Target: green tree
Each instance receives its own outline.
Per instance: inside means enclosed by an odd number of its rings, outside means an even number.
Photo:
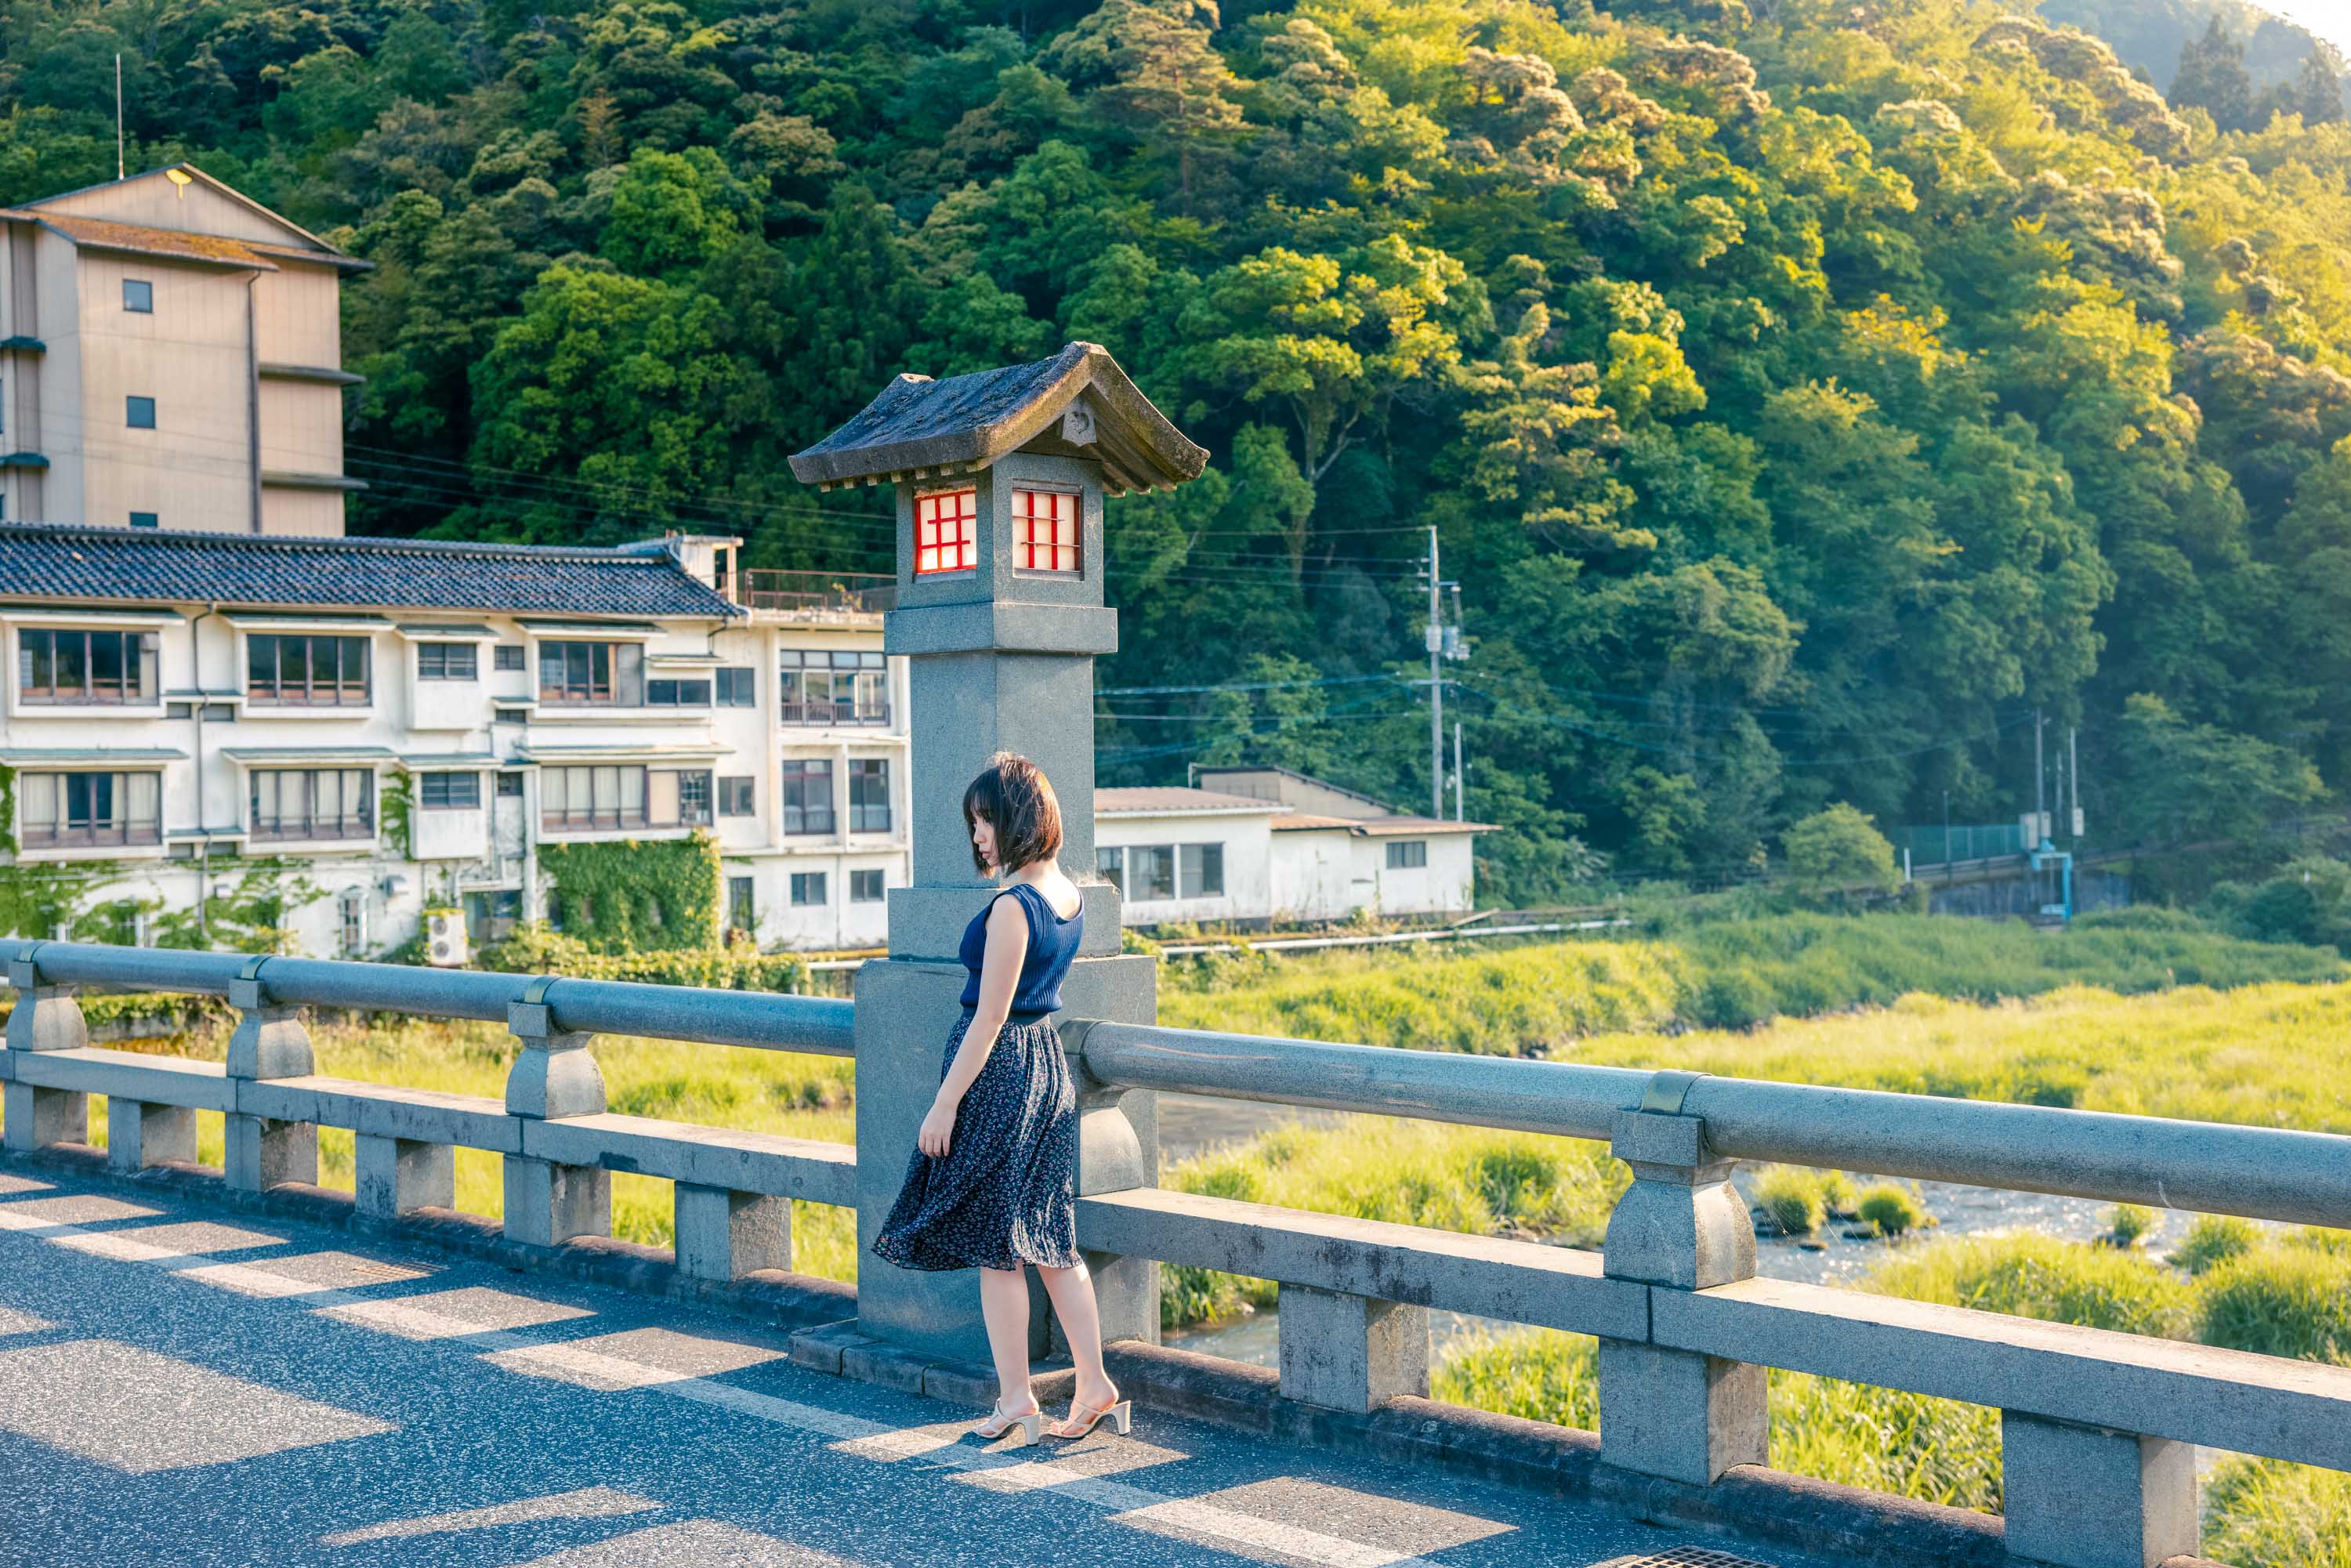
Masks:
[[[1891,844],[1876,827],[1874,819],[1844,802],[1839,802],[1791,825],[1782,836],[1788,877],[1797,891],[1813,897],[1867,893],[1888,894],[1900,885],[1901,874]]]

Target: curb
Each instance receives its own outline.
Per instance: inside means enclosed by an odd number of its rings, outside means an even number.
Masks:
[[[1365,1413],[1327,1410],[1280,1396],[1276,1371],[1130,1340],[1107,1346],[1106,1358],[1123,1392],[1141,1406],[1319,1451],[1368,1458],[1611,1506],[1633,1520],[1726,1541],[1892,1568],[2012,1568],[1998,1517],[1750,1466],[1736,1468],[1708,1487],[1625,1472],[1602,1461],[1597,1434],[1408,1396]],[[351,1193],[289,1183],[257,1193],[230,1189],[218,1170],[172,1161],[133,1176],[110,1169],[102,1150],[65,1145],[31,1154],[0,1153],[0,1167],[53,1168],[120,1189],[157,1188],[235,1210],[278,1214],[435,1252],[679,1301],[787,1331],[789,1359],[809,1369],[980,1409],[993,1405],[994,1370],[904,1350],[858,1329],[854,1287],[782,1270],[762,1270],[726,1283],[681,1274],[670,1250],[605,1238],[581,1238],[550,1249],[509,1242],[497,1221],[452,1210],[424,1209],[389,1222],[360,1218]],[[1060,1364],[1040,1367],[1034,1384],[1040,1402],[1069,1397],[1075,1373]],[[2201,1558],[2174,1558],[2161,1568],[2228,1568]]]

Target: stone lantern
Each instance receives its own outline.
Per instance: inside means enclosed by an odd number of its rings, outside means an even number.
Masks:
[[[1065,1019],[1155,1021],[1155,969],[1149,956],[1121,956],[1119,893],[1097,874],[1093,841],[1092,659],[1116,649],[1116,619],[1103,594],[1104,498],[1172,486],[1198,476],[1207,457],[1145,399],[1102,347],[1074,341],[1048,361],[937,380],[901,374],[845,425],[790,460],[796,477],[824,488],[889,483],[896,487],[897,593],[885,622],[885,652],[909,659],[911,885],[889,893],[889,957],[866,964],[857,977],[860,1325],[863,1331],[927,1353],[985,1363],[987,1354],[973,1275],[899,1270],[864,1254],[897,1192],[918,1125],[935,1092],[943,1042],[960,1009],[959,936],[993,889],[974,869],[959,803],[966,786],[997,750],[1032,758],[1054,785],[1064,823],[1061,865],[1084,894],[1085,941],[1064,985]],[[1156,1183],[1155,1119],[1149,1093],[1083,1090],[1079,1192],[1106,1192]],[[1151,1261],[1091,1256],[1107,1338],[1158,1338],[1157,1270]],[[1030,1322],[1041,1354],[1047,1318],[1040,1291]]]

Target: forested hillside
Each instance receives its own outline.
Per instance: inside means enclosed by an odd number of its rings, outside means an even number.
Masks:
[[[2079,729],[2092,841],[2240,842],[2333,798],[2351,770],[2351,128],[2282,111],[2236,131],[2162,98],[2089,36],[1951,0],[1660,0],[1606,10],[1489,0],[932,2],[591,0],[577,10],[486,2],[26,1],[0,18],[0,201],[110,177],[112,58],[122,52],[134,169],[183,155],[379,264],[347,294],[350,470],[371,481],[358,527],[538,540],[638,538],[671,526],[746,534],[753,564],[873,570],[888,564],[879,502],[802,492],[783,463],[904,368],[946,374],[1098,340],[1215,455],[1203,482],[1116,510],[1108,566],[1123,644],[1102,672],[1105,778],[1180,779],[1185,760],[1263,757],[1413,803],[1429,789],[1420,562],[1434,524],[1471,645],[1447,707],[1466,721],[1469,815],[1498,823],[1484,895],[1529,902],[1597,871],[1712,876],[1754,863],[1790,821],[1838,800],[1896,822],[2001,820],[2032,804],[2032,709]]]

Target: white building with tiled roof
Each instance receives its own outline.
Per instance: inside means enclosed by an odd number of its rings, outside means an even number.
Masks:
[[[363,486],[343,474],[342,391],[360,379],[340,368],[340,277],[369,266],[184,163],[0,210],[0,517],[221,533],[341,535],[346,493]]]
[[[1097,789],[1095,802],[1098,871],[1121,887],[1127,923],[1225,922],[1271,925],[1343,920],[1365,908],[1387,916],[1468,912],[1474,904],[1474,841],[1491,825],[1395,813],[1371,798],[1285,768],[1195,768],[1220,788],[1162,787]]]

